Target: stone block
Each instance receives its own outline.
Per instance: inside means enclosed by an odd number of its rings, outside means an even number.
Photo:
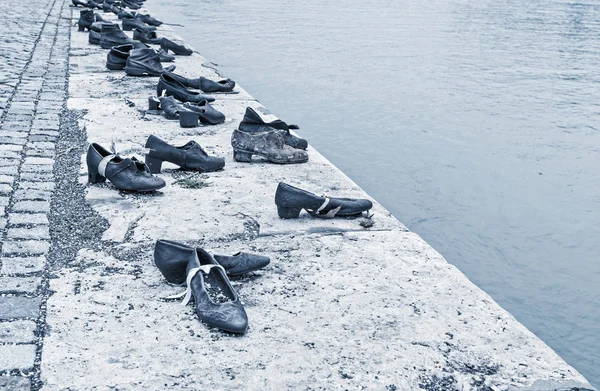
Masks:
[[[44,256],[37,256],[33,257],[5,257],[1,259],[0,275],[19,275],[35,273],[41,272],[44,269],[46,260]]]
[[[17,320],[19,321],[5,322],[0,323],[0,342],[9,343],[31,343],[35,341],[35,336],[34,334],[37,326],[35,322],[30,320]]]
[[[0,371],[21,370],[26,370],[32,368],[34,363],[37,347],[35,344],[28,344],[26,345],[0,345]]]
[[[44,225],[40,226],[36,226],[31,228],[10,228],[7,234],[7,238],[14,239],[48,239],[50,238],[48,226]]]
[[[0,390],[13,391],[29,391],[31,387],[31,383],[30,379],[26,377],[10,376],[0,376]]]
[[[51,244],[47,241],[39,240],[23,240],[21,241],[5,241],[2,247],[2,256],[25,254],[30,255],[36,255],[45,254],[48,250]]]
[[[49,222],[46,214],[42,213],[11,213],[8,218],[10,225],[35,225],[42,224],[47,225]]]
[[[12,210],[18,212],[49,212],[50,208],[50,201],[18,201],[13,206]]]
[[[42,300],[40,296],[33,297],[11,296],[0,296],[0,320],[23,319],[38,319],[39,311]]]
[[[0,276],[0,292],[8,292],[31,293],[35,293],[37,289],[41,283],[41,277],[12,277]]]

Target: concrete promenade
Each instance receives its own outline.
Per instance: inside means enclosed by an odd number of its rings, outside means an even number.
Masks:
[[[279,180],[313,192],[343,197],[369,196],[315,150],[309,147],[310,162],[298,165],[250,164],[233,162],[230,137],[248,105],[255,108],[269,120],[277,118],[241,87],[238,94],[218,95],[214,106],[228,117],[225,124],[188,129],[180,128],[178,122],[146,114],[147,96],[156,94],[157,77],[134,78],[105,68],[106,50],[88,44],[88,34],[76,31],[79,10],[63,0],[33,0],[25,4],[2,2],[0,89],[0,223],[2,242],[0,265],[0,390],[359,390],[500,391],[595,390],[585,379],[439,254],[375,202],[373,227],[365,228],[363,219],[314,219],[304,214],[297,220],[279,220],[273,198]],[[182,290],[166,283],[152,261],[153,242],[161,238],[182,241],[222,254],[249,251],[270,256],[271,264],[263,270],[231,280],[248,312],[250,327],[245,336],[232,336],[200,324],[191,305],[185,307],[163,298]],[[121,154],[142,157],[145,140],[151,133],[176,146],[195,139],[211,154],[226,157],[225,170],[208,174],[181,172],[167,163],[160,174],[168,186],[155,194],[120,193],[109,184],[88,185],[85,155],[89,141],[115,147]],[[207,60],[197,54],[176,57],[177,74],[222,78]],[[167,26],[160,26],[158,36],[177,38]],[[117,20],[113,14],[100,14],[108,20]]]

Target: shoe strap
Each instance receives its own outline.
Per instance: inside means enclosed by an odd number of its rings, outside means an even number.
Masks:
[[[325,196],[325,200],[323,204],[315,211],[306,210],[310,213],[310,214],[316,217],[323,218],[332,218],[341,210],[342,206],[342,205],[339,206],[328,211],[324,214],[320,213],[328,206],[330,202],[330,198]]]
[[[184,297],[183,301],[181,303],[182,306],[186,306],[191,299],[192,294],[191,287],[191,282],[193,278],[197,273],[201,271],[206,274],[210,273],[211,269],[215,268],[219,268],[225,272],[224,268],[220,265],[210,264],[208,265],[202,265],[199,267],[190,269],[187,276],[186,281],[186,289],[184,292],[166,297],[164,299],[178,299]]]
[[[106,177],[106,169],[109,162],[116,157],[118,156],[114,154],[112,154],[103,158],[100,162],[98,166],[98,172],[102,177]]]

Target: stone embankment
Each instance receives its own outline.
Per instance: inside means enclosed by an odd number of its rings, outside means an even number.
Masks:
[[[369,197],[313,148],[307,164],[281,166],[265,163],[234,163],[229,138],[249,105],[269,119],[277,118],[241,88],[236,95],[218,95],[214,106],[228,117],[225,124],[188,129],[180,128],[178,123],[145,113],[148,96],[156,93],[157,77],[138,78],[105,69],[106,50],[88,44],[88,36],[74,25],[80,13],[63,0],[47,1],[33,0],[25,4],[2,2],[0,8],[4,17],[0,75],[0,189],[2,241],[0,288],[0,386],[10,390],[233,390],[357,389],[380,390],[595,390],[585,379],[428,245],[375,202],[373,226],[367,228],[361,219],[314,219],[305,214],[298,220],[279,220],[273,200],[278,181],[334,196]],[[162,299],[182,289],[168,285],[152,262],[153,243],[160,238],[182,241],[225,255],[245,250],[270,256],[272,263],[265,269],[232,281],[246,308],[251,323],[246,335],[236,337],[202,325],[196,318],[193,307]],[[168,186],[155,194],[130,194],[117,191],[110,184],[88,185],[84,155],[89,141],[115,147],[121,154],[142,156],[144,142],[151,133],[177,146],[194,139],[214,155],[226,157],[225,170],[209,174],[181,172],[166,163],[161,174]],[[177,73],[192,77],[222,78],[210,63],[196,53],[176,59]],[[158,35],[177,38],[168,27],[159,27]]]

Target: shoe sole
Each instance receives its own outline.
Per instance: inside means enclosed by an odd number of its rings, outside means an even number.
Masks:
[[[278,161],[275,159],[269,158],[267,154],[264,154],[259,152],[242,150],[238,149],[234,149],[234,160],[240,162],[252,162],[252,155],[256,155],[260,156],[264,158],[270,162],[278,164],[295,164],[308,162],[309,158],[308,156],[304,159],[296,161]]]

